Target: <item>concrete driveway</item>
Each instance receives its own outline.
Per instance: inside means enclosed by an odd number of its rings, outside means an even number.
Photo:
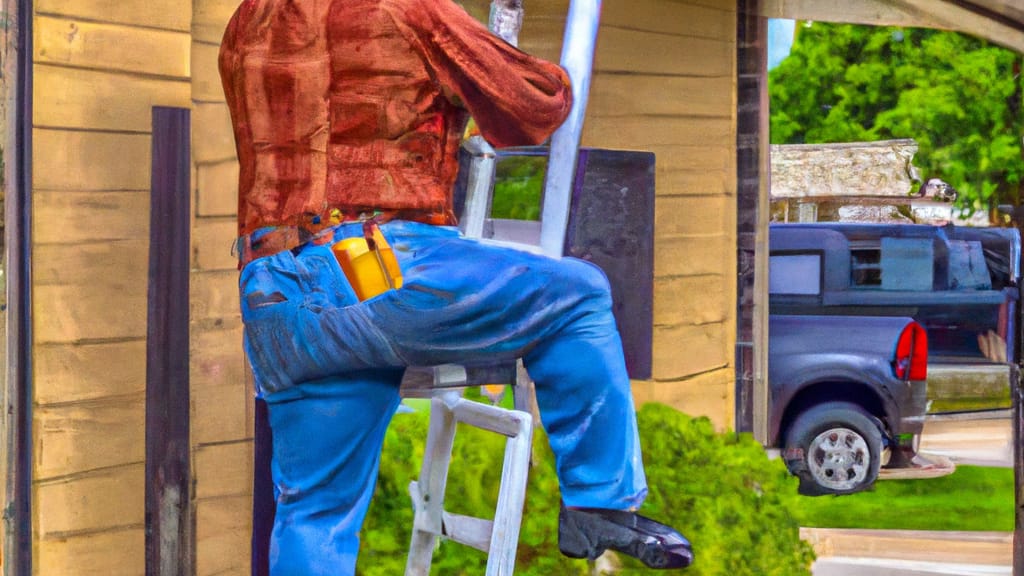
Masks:
[[[814,576],[929,576],[948,575],[971,576],[1012,576],[1012,532],[947,532],[811,529],[801,529],[801,536],[814,546],[818,559],[812,568]],[[949,459],[958,464],[1013,467],[1013,445],[1012,422],[1008,411],[970,418],[945,416],[930,418],[922,435],[921,452]]]

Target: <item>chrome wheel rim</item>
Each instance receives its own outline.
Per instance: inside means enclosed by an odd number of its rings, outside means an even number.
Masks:
[[[867,442],[858,432],[847,428],[831,428],[817,435],[811,443],[808,452],[808,468],[815,482],[824,487],[836,491],[845,491],[853,489],[865,481],[869,470],[871,454]]]

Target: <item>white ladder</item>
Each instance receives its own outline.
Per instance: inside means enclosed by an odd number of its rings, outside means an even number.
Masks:
[[[443,365],[406,372],[426,379],[417,388],[431,390],[430,426],[419,480],[411,482],[409,489],[415,512],[413,531],[405,576],[428,576],[437,538],[443,537],[488,553],[486,576],[509,576],[513,574],[530,463],[533,428],[533,416],[517,396],[517,409],[511,410],[467,400],[454,387],[479,384],[462,365]],[[570,76],[574,94],[572,109],[566,121],[552,137],[536,246],[520,246],[556,258],[562,257],[577,157],[592,72],[594,51],[601,12],[601,0],[571,0],[560,62]],[[457,422],[505,435],[507,439],[497,505],[493,520],[451,514],[444,510],[444,495]],[[473,137],[466,145],[472,156],[468,177],[466,202],[461,224],[464,234],[469,237],[482,238],[489,215],[496,162],[496,152],[483,138]],[[490,28],[515,45],[522,20],[522,0],[492,0]],[[503,241],[499,233],[493,240]]]

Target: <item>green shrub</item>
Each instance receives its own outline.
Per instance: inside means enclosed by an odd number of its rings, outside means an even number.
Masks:
[[[747,435],[717,434],[707,418],[691,418],[666,406],[647,404],[638,414],[650,493],[641,513],[675,526],[693,542],[697,560],[686,573],[699,576],[738,575],[792,576],[809,575],[813,552],[799,537],[798,526],[791,512],[795,508],[796,480],[789,475],[780,460],[769,461],[760,445]],[[387,434],[377,490],[363,532],[358,574],[365,576],[389,576],[402,573],[412,526],[412,511],[407,490],[408,482],[418,475],[429,416],[424,412],[397,415]],[[589,575],[587,561],[564,558],[557,549],[558,484],[553,469],[553,458],[542,432],[538,430],[517,560],[517,575]],[[500,478],[504,439],[466,426],[457,432],[445,507],[452,512],[487,517],[492,516]],[[484,573],[486,562],[484,553],[450,542],[442,542],[434,558],[433,573],[446,576],[474,576]],[[630,558],[620,555],[620,574],[657,574]]]

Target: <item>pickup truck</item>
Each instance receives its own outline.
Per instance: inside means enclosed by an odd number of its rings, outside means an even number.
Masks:
[[[769,314],[884,316],[911,317],[925,327],[929,342],[929,396],[931,413],[1008,409],[1011,402],[1010,365],[1015,359],[1017,344],[1021,246],[1018,229],[922,225],[821,222],[804,224],[773,224],[770,228]]]
[[[928,347],[924,328],[910,318],[812,315],[771,315],[769,320],[770,444],[779,448],[789,470],[800,479],[800,492],[805,495],[846,494],[868,489],[876,480],[884,460],[889,467],[908,466],[912,461],[927,408],[926,384]]]

